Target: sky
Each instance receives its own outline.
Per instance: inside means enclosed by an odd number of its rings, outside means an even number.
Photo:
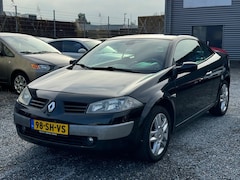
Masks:
[[[92,24],[96,25],[107,24],[109,19],[109,24],[124,24],[124,22],[127,24],[132,22],[137,24],[137,17],[142,16],[163,15],[165,8],[165,0],[118,0],[120,1],[112,0],[3,0],[3,11],[15,12],[15,6],[18,13],[25,14],[33,14],[37,15],[37,18],[40,19],[53,20],[53,13],[55,10],[55,19],[58,21],[68,21],[72,22],[78,18],[78,14],[81,13],[85,14],[87,20]]]

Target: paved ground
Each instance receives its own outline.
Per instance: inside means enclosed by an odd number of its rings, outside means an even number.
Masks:
[[[216,117],[206,114],[202,117],[191,123],[174,134],[171,140],[167,153],[162,160],[154,164],[145,163],[136,160],[127,154],[120,154],[114,153],[110,155],[106,154],[96,154],[53,149],[42,147],[23,141],[17,136],[13,121],[13,107],[17,96],[5,89],[0,89],[0,173],[0,179],[88,179],[125,179],[133,180],[140,179],[165,179],[181,179],[228,180],[240,180],[240,174],[240,101],[239,97],[240,93],[240,63],[232,63],[232,76],[230,102],[229,110],[224,117]]]

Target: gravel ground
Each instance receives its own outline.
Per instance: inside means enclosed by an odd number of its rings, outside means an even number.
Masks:
[[[232,77],[229,109],[226,115],[222,117],[216,117],[206,114],[183,128],[173,135],[167,153],[162,160],[154,164],[138,161],[127,154],[113,153],[109,154],[71,151],[47,148],[39,146],[23,141],[17,136],[13,120],[13,110],[15,101],[18,96],[5,89],[0,89],[0,145],[0,179],[60,179],[64,180],[73,179],[101,179],[106,180],[110,179],[119,180],[117,179],[132,180],[142,179],[187,180],[195,179],[206,180],[240,180],[240,117],[239,113],[240,105],[239,97],[240,91],[240,63],[232,63]]]

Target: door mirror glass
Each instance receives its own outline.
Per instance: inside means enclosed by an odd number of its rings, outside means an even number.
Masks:
[[[82,48],[81,47],[78,51],[78,53],[80,53],[84,54],[88,51],[86,49]]]

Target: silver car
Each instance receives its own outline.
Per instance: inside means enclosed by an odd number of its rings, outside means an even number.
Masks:
[[[9,85],[19,94],[29,82],[49,72],[69,64],[72,58],[64,55],[55,48],[39,39],[29,35],[16,33],[0,33],[0,83]]]

